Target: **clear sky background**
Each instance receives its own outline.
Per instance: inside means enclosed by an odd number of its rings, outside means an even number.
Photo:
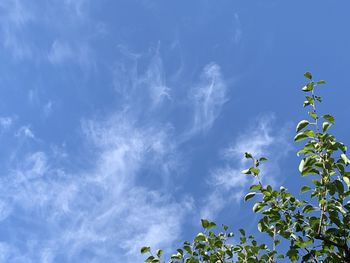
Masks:
[[[309,69],[317,79],[325,79],[328,83],[319,93],[325,98],[321,110],[335,115],[337,123],[333,130],[341,141],[350,144],[350,90],[350,1],[294,1],[266,0],[262,1],[202,0],[153,1],[149,0],[36,0],[0,0],[0,262],[64,262],[143,262],[138,251],[143,244],[157,248],[173,248],[200,230],[199,220],[204,217],[229,225],[234,229],[243,226],[251,233],[256,233],[256,218],[251,211],[252,203],[244,203],[242,199],[252,181],[239,172],[248,165],[241,158],[246,150],[270,159],[264,170],[264,182],[278,186],[282,184],[296,192],[303,180],[296,170],[299,160],[295,153],[298,148],[293,142],[295,124],[307,115],[302,108],[303,95],[300,89],[304,82],[303,73]]]

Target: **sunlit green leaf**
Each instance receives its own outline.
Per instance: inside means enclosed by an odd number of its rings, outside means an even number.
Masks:
[[[309,124],[309,121],[305,120],[300,121],[297,125],[296,130],[296,132],[298,132],[304,128]]]
[[[325,132],[330,128],[332,124],[331,124],[328,122],[323,122],[322,126],[323,132]]]

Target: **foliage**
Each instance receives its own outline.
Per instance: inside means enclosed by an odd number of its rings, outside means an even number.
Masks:
[[[172,255],[168,262],[173,263],[181,262],[190,263],[204,262],[208,263],[247,262],[277,262],[284,259],[293,262],[350,262],[350,250],[348,242],[350,238],[350,172],[345,171],[350,162],[346,155],[347,147],[342,143],[337,141],[335,136],[328,132],[331,126],[335,124],[335,119],[331,114],[318,115],[317,106],[323,99],[314,92],[326,81],[313,81],[312,74],[306,71],[307,84],[301,89],[306,93],[304,107],[308,109],[308,118],[299,122],[296,128],[295,142],[304,142],[304,146],[297,152],[298,156],[302,156],[299,167],[299,171],[302,176],[313,176],[310,185],[301,186],[300,193],[306,197],[301,200],[297,198],[284,187],[275,190],[269,185],[264,185],[260,179],[260,167],[263,162],[268,160],[264,157],[256,158],[249,152],[244,155],[253,165],[241,173],[255,177],[259,183],[250,187],[250,192],[245,197],[246,201],[256,197],[260,198],[253,204],[253,212],[261,214],[257,226],[259,231],[266,234],[271,240],[271,246],[258,243],[253,236],[247,236],[243,229],[239,229],[239,239],[235,238],[233,233],[228,232],[228,227],[224,225],[221,232],[215,231],[216,223],[202,219],[203,232],[199,233],[192,242],[184,242],[182,247],[178,249],[176,253]],[[140,253],[150,253],[144,262],[161,262],[162,251],[158,250],[153,255],[149,247],[143,247]]]

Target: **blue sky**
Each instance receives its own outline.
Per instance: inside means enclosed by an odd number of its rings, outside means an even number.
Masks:
[[[246,150],[270,158],[264,170],[264,182],[277,186],[283,184],[294,192],[302,181],[296,169],[299,161],[295,153],[297,149],[293,142],[295,124],[306,115],[302,108],[303,95],[300,91],[304,71],[312,71],[316,78],[326,79],[328,83],[320,92],[325,98],[322,110],[333,113],[337,121],[334,131],[340,140],[349,143],[349,117],[350,21],[348,1],[257,1],[221,1],[81,0],[1,0],[0,8],[0,262],[143,262],[138,249],[143,245],[162,248],[172,248],[198,231],[200,218],[205,217],[237,228],[243,226],[250,232],[256,233],[255,218],[251,211],[251,203],[245,204],[242,199],[252,181],[239,173],[247,165],[241,157]]]

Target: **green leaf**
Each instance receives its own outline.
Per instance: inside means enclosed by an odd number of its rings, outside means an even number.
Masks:
[[[251,174],[251,173],[250,169],[244,169],[246,170],[242,170],[241,173],[244,174]]]
[[[350,164],[350,161],[346,155],[346,153],[345,155],[344,153],[340,155],[341,159],[343,160],[345,164]]]
[[[303,169],[304,171],[305,159],[303,159],[300,161],[299,168],[299,172],[302,173]]]
[[[263,161],[267,161],[268,159],[266,157],[263,157],[259,158],[259,161],[262,162]]]
[[[262,232],[265,227],[264,223],[261,219],[258,223],[258,231],[261,232]]]
[[[332,115],[326,114],[322,116],[324,119],[332,124],[336,123],[335,122],[335,119]]]
[[[251,192],[247,194],[246,195],[244,199],[246,201],[247,201],[252,198],[256,195],[256,192]]]
[[[311,130],[305,130],[307,131],[300,132],[294,137],[294,141],[297,142],[301,141],[308,138],[313,138],[315,135],[313,131]]]
[[[256,202],[258,203],[255,203],[252,209],[253,209],[253,212],[257,213],[258,212],[265,206],[260,202]]]
[[[201,219],[201,223],[203,228],[206,229],[209,225],[209,221],[205,219]]]
[[[304,186],[300,189],[300,193],[304,193],[310,190],[311,188],[308,186]]]
[[[249,168],[249,169],[254,175],[258,175],[260,173],[260,169],[253,167]]]
[[[314,207],[311,205],[307,205],[303,208],[302,212],[305,213],[309,213],[313,211],[314,211]]]
[[[152,261],[156,258],[154,256],[150,256],[144,261],[147,262],[154,262]]]
[[[297,125],[296,130],[296,132],[298,132],[304,128],[309,124],[309,121],[305,120],[300,121]]]
[[[286,254],[292,262],[296,262],[299,258],[298,250],[294,249],[290,249]]]
[[[251,187],[250,185],[250,190],[261,190],[262,189],[261,185],[252,185]]]
[[[245,158],[249,159],[253,159],[253,158],[252,154],[251,154],[247,152],[245,152]]]
[[[301,89],[306,92],[311,91],[314,89],[314,82],[311,82],[307,84]]]
[[[328,122],[323,122],[322,129],[323,127],[323,132],[325,132],[333,125]]]
[[[348,187],[349,190],[350,188],[350,179],[349,178],[344,176],[343,179],[346,184]]]
[[[311,80],[312,78],[312,74],[309,72],[305,72],[304,75],[306,78]]]
[[[200,233],[196,236],[195,240],[196,242],[205,241],[206,240],[206,236],[202,233]]]
[[[312,174],[319,174],[319,171],[317,169],[310,167],[306,168],[302,171],[301,175],[302,173],[302,176],[304,176]]]
[[[145,246],[141,248],[141,254],[144,254],[150,252],[150,247],[147,247]]]
[[[239,229],[239,233],[240,232],[242,236],[245,236],[246,234],[244,229]]]
[[[326,81],[324,80],[320,80],[318,81],[317,82],[318,85],[326,84]]]
[[[308,115],[315,120],[316,120],[318,116],[317,116],[316,112],[308,112]]]
[[[156,252],[157,257],[160,258],[163,254],[163,250],[158,249]]]
[[[216,227],[216,223],[212,222],[209,222],[209,224],[207,228],[208,230],[212,229]]]
[[[305,134],[301,133],[302,134],[298,134],[294,137],[294,141],[297,142],[301,141],[308,138],[309,137]]]

